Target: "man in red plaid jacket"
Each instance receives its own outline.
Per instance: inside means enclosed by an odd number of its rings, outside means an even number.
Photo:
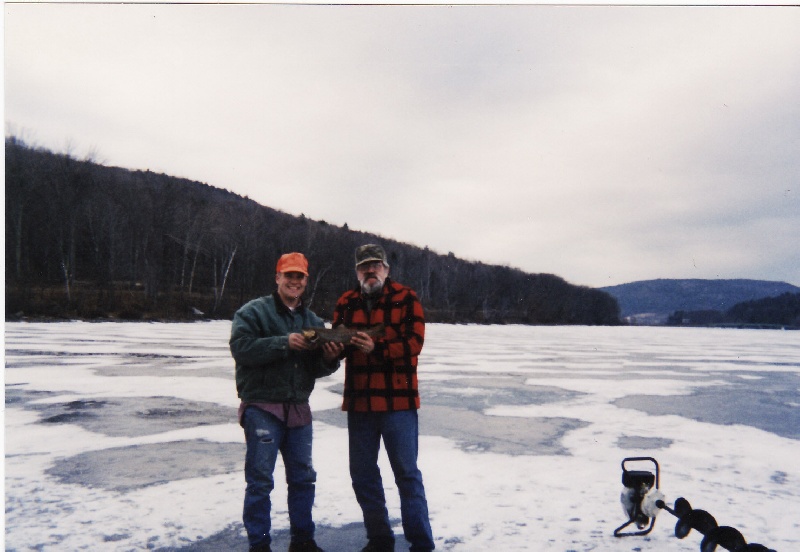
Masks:
[[[400,495],[403,530],[413,552],[429,551],[435,549],[429,520],[427,502],[421,473],[417,466],[418,448],[418,410],[420,406],[417,373],[417,361],[423,345],[425,328],[423,309],[414,291],[390,279],[386,253],[380,245],[370,244],[356,248],[355,259],[359,285],[338,298],[334,313],[333,327],[341,325],[352,328],[383,324],[386,332],[380,337],[371,337],[363,332],[357,333],[345,350],[345,383],[342,409],[348,412],[350,473],[356,497],[362,509],[368,542],[361,552],[393,552],[395,540],[389,519],[378,461],[381,439],[389,458]]]

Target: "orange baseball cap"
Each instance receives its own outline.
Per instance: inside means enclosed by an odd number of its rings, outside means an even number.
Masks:
[[[302,253],[293,252],[282,255],[279,259],[276,268],[276,272],[282,273],[293,272],[300,272],[307,276],[308,276],[308,262],[306,258]]]

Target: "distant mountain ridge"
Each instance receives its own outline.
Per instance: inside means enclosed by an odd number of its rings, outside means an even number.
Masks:
[[[714,310],[725,312],[738,303],[776,296],[786,293],[800,293],[800,287],[784,282],[742,279],[718,280],[696,279],[655,279],[599,288],[617,299],[623,318],[632,318],[645,323],[664,323],[669,315],[677,311],[693,311]]]

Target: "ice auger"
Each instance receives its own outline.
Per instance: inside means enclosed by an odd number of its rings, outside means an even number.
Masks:
[[[685,538],[693,528],[704,536],[700,545],[701,552],[714,552],[718,546],[731,552],[777,552],[763,545],[754,543],[748,544],[742,534],[733,527],[719,526],[714,517],[705,510],[693,509],[689,502],[681,497],[676,500],[673,509],[666,505],[664,494],[659,490],[660,470],[658,462],[653,457],[629,457],[622,461],[622,480],[623,488],[620,500],[629,520],[614,531],[614,536],[622,537],[646,535],[653,529],[657,515],[660,510],[665,510],[678,519],[675,529],[675,536],[680,539]],[[629,470],[626,464],[641,463],[650,462],[655,470]],[[635,525],[638,530],[622,532],[631,525]]]

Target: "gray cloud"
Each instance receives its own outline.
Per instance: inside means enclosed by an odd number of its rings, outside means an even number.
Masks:
[[[155,170],[227,188],[274,207],[484,262],[511,264],[528,271],[555,273],[576,283],[601,286],[657,277],[759,278],[800,283],[800,206],[797,187],[800,174],[800,57],[800,14],[793,8],[546,6],[433,6],[77,5],[6,5],[6,128],[26,130],[41,144],[59,150],[67,142],[94,149],[107,164]]]

